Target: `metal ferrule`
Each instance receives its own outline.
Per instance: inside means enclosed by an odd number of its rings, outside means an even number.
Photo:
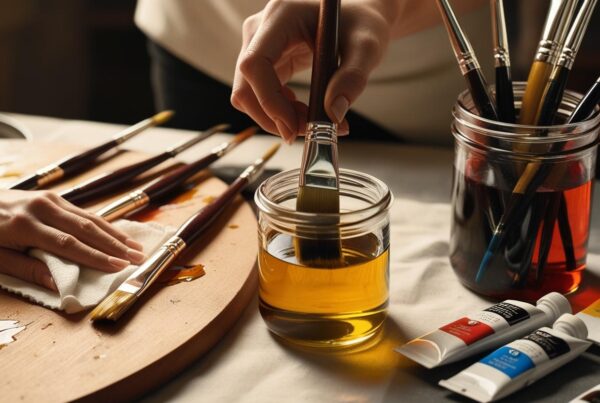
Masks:
[[[509,67],[510,65],[508,42],[506,30],[504,9],[502,0],[496,0],[491,2],[492,25],[493,35],[494,53],[495,67]]]
[[[237,145],[233,142],[225,142],[213,148],[211,151],[212,154],[216,154],[219,158],[223,156],[233,148]]]
[[[114,139],[119,145],[130,139],[141,132],[149,127],[154,125],[153,119],[149,118],[127,128],[117,135],[116,135]]]
[[[63,177],[64,175],[64,171],[59,165],[53,164],[37,171],[36,174],[38,176],[37,183],[38,186],[43,186],[51,183]]]
[[[124,283],[119,286],[119,290],[133,294],[140,295],[153,283],[162,272],[170,266],[186,247],[186,243],[179,237],[173,236],[167,242],[133,273],[129,277]]]
[[[205,131],[191,139],[187,141],[176,147],[169,149],[167,152],[173,156],[175,156],[209,137],[218,132],[225,130],[230,125],[224,124],[220,124],[215,126],[214,126]]]
[[[330,188],[339,188],[338,177],[338,161],[337,138],[337,125],[330,122],[309,122],[307,126],[307,131],[301,167],[300,182],[300,186],[318,186]]]
[[[535,60],[544,62],[550,64],[555,64],[559,57],[561,49],[567,35],[571,21],[573,17],[578,0],[552,0],[549,11],[547,16],[542,35],[535,58]]]
[[[253,164],[248,167],[241,173],[239,177],[247,179],[248,183],[252,183],[261,175],[264,169],[266,162],[263,158],[258,158]]]
[[[109,204],[96,212],[97,215],[103,217],[108,221],[112,221],[149,204],[150,200],[149,196],[141,190],[132,192],[126,196],[121,198],[114,202]]]
[[[448,33],[451,44],[461,72],[464,75],[471,71],[480,67],[475,55],[473,48],[463,32],[450,5],[447,0],[438,0],[438,6],[441,12],[443,21]]]
[[[580,47],[596,3],[596,0],[585,0],[580,9],[568,33],[565,43],[558,60],[557,65],[562,66],[570,70],[573,64]]]

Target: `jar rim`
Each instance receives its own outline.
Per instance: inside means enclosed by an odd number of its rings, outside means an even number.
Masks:
[[[344,189],[343,184],[349,181],[360,181],[378,190],[377,200],[367,206],[348,211],[343,211],[339,213],[316,213],[300,212],[282,205],[281,203],[273,200],[267,195],[267,188],[278,182],[286,180],[299,180],[300,169],[296,168],[275,174],[260,184],[255,193],[255,202],[261,212],[268,214],[271,218],[276,217],[278,221],[282,221],[288,224],[309,225],[314,227],[325,226],[331,226],[333,222],[339,227],[352,226],[375,217],[383,212],[387,212],[393,203],[393,194],[384,182],[371,175],[361,172],[343,168],[339,169],[340,186],[342,194]]]
[[[567,123],[555,125],[524,125],[516,123],[507,123],[485,118],[473,113],[467,106],[467,100],[471,97],[468,90],[464,90],[458,96],[452,112],[454,119],[464,125],[474,129],[479,129],[486,128],[484,135],[501,139],[509,139],[533,143],[541,143],[558,142],[568,140],[576,140],[583,137],[589,136],[590,132],[600,126],[600,113],[596,110],[591,116],[591,118],[579,122]],[[571,90],[565,90],[564,96],[561,104],[567,101],[573,102],[577,102],[582,99],[583,95]],[[519,93],[523,93],[527,82],[513,82],[513,86],[515,90],[515,98],[518,98]],[[542,132],[552,133],[551,137],[547,135],[541,136],[533,136],[528,133]]]

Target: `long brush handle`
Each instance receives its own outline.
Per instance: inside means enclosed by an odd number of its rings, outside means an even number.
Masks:
[[[309,122],[331,122],[326,113],[324,103],[326,90],[329,82],[338,67],[338,41],[340,0],[321,0],[320,10],[313,61],[309,105],[308,118]]]
[[[163,111],[150,118],[144,120],[126,129],[121,132],[111,140],[78,154],[67,157],[55,163],[50,165],[12,185],[10,189],[31,190],[37,189],[54,182],[64,177],[83,172],[87,170],[96,162],[97,158],[140,133],[148,128],[161,124],[170,119],[173,114],[173,111]]]

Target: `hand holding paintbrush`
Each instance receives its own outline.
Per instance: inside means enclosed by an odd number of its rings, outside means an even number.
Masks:
[[[168,110],[159,113],[150,118],[144,120],[124,130],[109,141],[79,154],[68,157],[60,161],[42,168],[34,174],[27,177],[12,185],[9,189],[32,190],[39,189],[45,186],[58,181],[62,178],[81,173],[91,168],[97,160],[97,158],[147,129],[164,123],[170,119],[174,112]]]
[[[269,149],[265,154],[251,165],[215,200],[185,222],[178,230],[176,234],[172,237],[111,294],[91,312],[91,320],[108,320],[117,321],[133,303],[149,288],[162,272],[168,268],[187,247],[203,234],[206,230],[244,188],[260,176],[266,164],[279,148],[279,143]]]

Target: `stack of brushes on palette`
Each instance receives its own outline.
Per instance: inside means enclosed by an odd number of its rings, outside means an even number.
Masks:
[[[516,102],[511,75],[503,6],[502,0],[491,0],[492,21],[496,74],[495,91],[487,85],[474,52],[447,0],[436,0],[461,70],[473,102],[472,112],[487,120],[516,125],[527,136],[527,127],[540,127],[575,124],[595,118],[598,112],[596,107],[600,97],[600,77],[570,113],[565,115],[560,107],[566,88],[569,74],[596,4],[596,0],[552,0],[539,46],[532,65],[521,103]],[[488,216],[482,225],[487,226],[481,233],[490,233],[485,249],[470,251],[479,261],[472,261],[475,284],[482,284],[493,270],[505,270],[516,262],[500,258],[504,248],[517,243],[526,244],[524,248],[533,252],[520,254],[518,266],[525,269],[514,281],[514,287],[524,287],[534,261],[537,273],[542,272],[550,254],[563,256],[564,271],[580,271],[585,265],[585,253],[578,253],[574,245],[587,245],[587,231],[579,239],[575,239],[569,217],[585,216],[578,222],[589,221],[590,211],[579,211],[583,207],[572,202],[568,205],[563,188],[545,189],[541,186],[552,173],[553,168],[531,158],[529,162],[504,170],[512,172],[494,172],[498,180],[509,185],[483,188],[490,198],[494,196],[500,205],[492,218]],[[589,180],[570,193],[578,191],[589,193],[592,187]],[[567,150],[550,148],[547,155],[559,155]],[[526,156],[527,150],[512,148],[515,153]],[[582,231],[575,231],[578,237]]]
[[[229,140],[219,144],[194,162],[186,164],[176,163],[161,170],[166,173],[152,181],[130,191],[137,183],[149,180],[147,172],[165,162],[172,160],[178,155],[214,135],[227,129],[229,125],[221,124],[212,127],[184,142],[163,152],[111,172],[106,172],[60,192],[61,197],[77,206],[83,206],[109,196],[114,196],[126,192],[123,196],[103,207],[94,213],[110,222],[130,215],[152,205],[159,205],[175,195],[195,185],[194,177],[254,135],[258,129],[251,127],[241,132]],[[244,188],[259,178],[270,158],[275,154],[280,145],[276,143],[244,170],[222,194],[191,216],[177,230],[175,234],[162,245],[115,290],[104,299],[91,313],[91,320],[118,320],[128,309],[176,259],[179,255],[198,239]],[[116,155],[115,151],[120,145],[152,127],[162,124],[171,118],[173,111],[163,111],[124,130],[112,139],[81,153],[69,156],[45,167],[11,185],[10,189],[29,190],[42,189],[68,178],[84,173],[102,162],[101,158],[109,158]]]

